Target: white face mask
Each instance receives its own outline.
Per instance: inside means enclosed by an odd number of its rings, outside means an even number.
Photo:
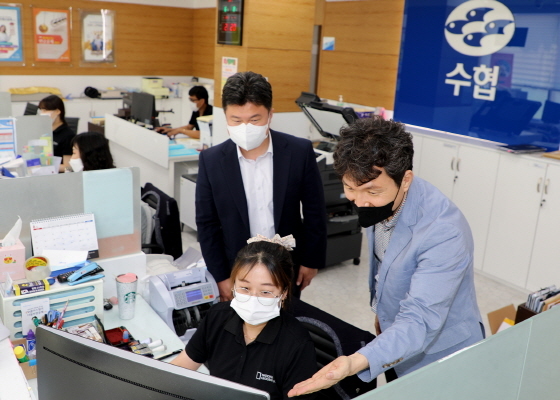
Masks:
[[[49,112],[45,112],[39,113],[39,115],[48,116],[49,116],[53,121],[56,117],[52,111],[47,111]]]
[[[74,172],[79,172],[83,170],[84,168],[81,158],[71,158],[69,162],[71,167]]]
[[[235,126],[227,125],[230,136],[233,142],[245,150],[250,151],[260,146],[267,137],[268,128],[268,124],[260,126],[249,123],[249,124],[242,123],[242,124]]]
[[[274,299],[274,302],[269,306],[262,305],[258,300],[256,296],[251,296],[249,295],[236,293],[230,304],[242,320],[251,325],[259,325],[279,316],[280,312],[280,297]],[[245,302],[237,300],[240,298],[243,300],[247,299]]]
[[[192,111],[197,112],[195,111],[199,111],[200,108],[196,105],[198,104],[194,102],[190,102],[190,106]]]

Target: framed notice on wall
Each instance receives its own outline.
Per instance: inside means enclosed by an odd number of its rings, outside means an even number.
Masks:
[[[115,24],[115,12],[111,10],[102,9],[92,11],[84,10],[80,10],[80,14],[82,26],[82,35],[81,39],[82,55],[82,61],[88,63],[115,63],[115,44],[114,40]]]
[[[0,3],[0,62],[23,62],[23,49],[21,15],[21,5],[7,4]]]
[[[34,39],[35,49],[35,61],[56,62],[70,62],[71,58],[70,53],[70,32],[71,18],[70,10],[59,10],[40,8],[33,8]]]

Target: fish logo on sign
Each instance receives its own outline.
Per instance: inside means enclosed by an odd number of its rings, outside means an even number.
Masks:
[[[462,54],[470,56],[480,56],[489,55],[500,50],[510,42],[515,32],[515,23],[513,14],[505,5],[496,0],[469,0],[456,7],[447,18],[444,32],[447,41],[452,48]]]

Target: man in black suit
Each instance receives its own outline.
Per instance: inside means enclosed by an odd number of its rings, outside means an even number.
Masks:
[[[238,251],[245,246],[248,239],[259,234],[272,238],[276,233],[282,236],[293,234],[297,244],[292,254],[294,265],[294,294],[299,297],[299,292],[308,285],[326,261],[326,215],[323,188],[311,142],[294,136],[270,130],[269,125],[273,114],[271,85],[262,75],[251,72],[242,72],[229,77],[223,89],[222,104],[226,118],[230,140],[201,152],[199,160],[199,171],[196,190],[196,220],[203,257],[209,270],[218,283],[221,301],[232,300],[231,284],[229,278],[232,266]]]

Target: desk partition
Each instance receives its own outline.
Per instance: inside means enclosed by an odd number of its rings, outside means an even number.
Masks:
[[[22,219],[22,229],[20,238],[26,249],[26,257],[30,257],[32,253],[30,226],[30,220],[87,212],[95,215],[100,257],[102,259],[139,253],[141,249],[140,196],[139,168],[118,168],[113,169],[21,178],[0,180],[0,237],[4,236],[17,220],[18,214]]]
[[[558,398],[558,384],[560,377],[560,369],[558,365],[560,358],[560,343],[557,338],[560,327],[560,307],[556,307],[497,334],[473,346],[423,368],[377,389],[356,398],[356,400],[400,400],[421,399],[438,400],[478,400],[491,399],[526,400]]]

